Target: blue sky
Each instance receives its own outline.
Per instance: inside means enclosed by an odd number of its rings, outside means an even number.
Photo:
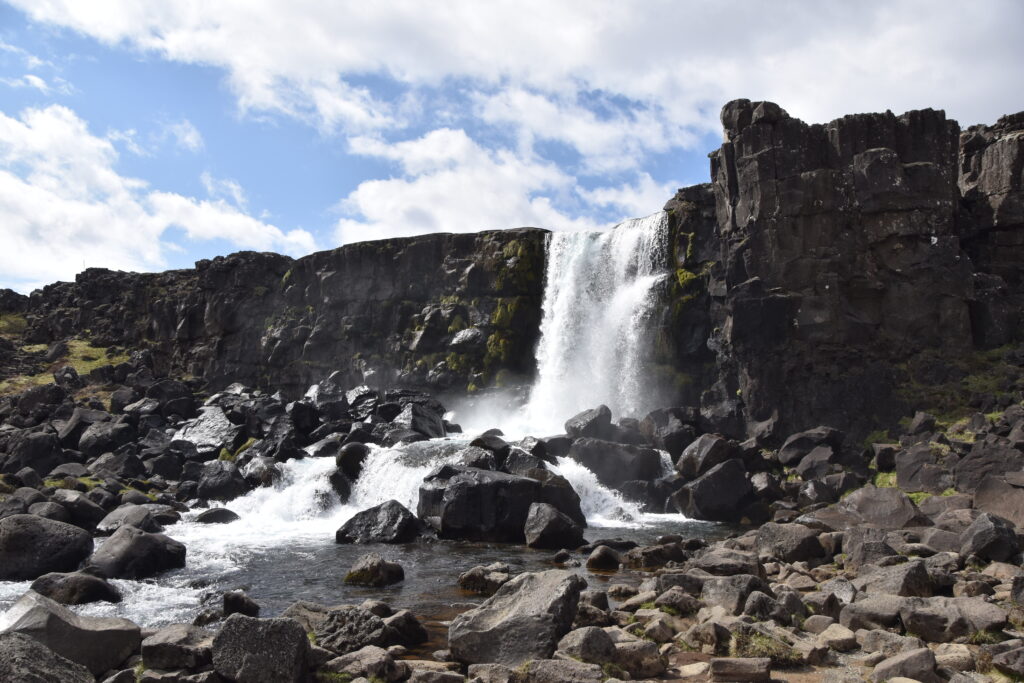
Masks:
[[[0,286],[27,291],[93,266],[138,270],[190,267],[196,260],[243,249],[275,250],[297,256],[349,242],[438,231],[463,232],[530,225],[557,229],[604,229],[624,218],[658,211],[676,187],[708,180],[707,153],[719,144],[718,110],[731,98],[772,99],[805,121],[825,121],[850,112],[940,107],[967,126],[1024,108],[1024,43],[1016,34],[1024,23],[1024,4],[1010,0],[961,4],[918,1],[849,3],[785,2],[731,5],[707,0],[638,2],[384,2],[376,3],[147,1],[0,0],[0,237]]]

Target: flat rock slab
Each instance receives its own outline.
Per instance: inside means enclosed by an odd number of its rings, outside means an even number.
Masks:
[[[712,681],[720,682],[758,682],[771,680],[771,660],[767,658],[713,658],[710,663],[710,675]]]

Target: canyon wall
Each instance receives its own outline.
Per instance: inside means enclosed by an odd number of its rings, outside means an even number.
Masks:
[[[721,111],[726,141],[711,156],[711,183],[682,189],[667,203],[674,274],[662,286],[665,304],[652,329],[654,381],[669,388],[677,405],[699,408],[704,427],[735,436],[757,436],[769,440],[822,422],[861,434],[894,423],[917,407],[942,412],[958,404],[989,411],[1021,398],[1019,342],[1024,328],[1024,114],[1003,117],[994,125],[961,129],[941,111],[853,115],[825,124],[805,124],[772,103],[736,100]],[[9,293],[0,296],[0,310],[25,316],[24,344],[47,344],[78,334],[100,345],[149,349],[159,371],[195,376],[214,388],[235,381],[294,392],[336,369],[356,380],[367,379],[457,393],[530,382],[544,287],[546,230],[524,228],[467,235],[442,234],[355,244],[298,259],[246,252],[198,263],[195,269],[147,275],[88,269],[73,282],[52,284],[25,300]]]

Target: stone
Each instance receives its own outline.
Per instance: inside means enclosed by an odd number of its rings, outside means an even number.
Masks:
[[[569,436],[577,438],[584,437],[604,439],[610,434],[612,413],[606,405],[601,405],[596,408],[584,411],[570,418],[564,425],[566,432]]]
[[[284,612],[284,616],[295,619],[308,631],[313,632],[319,645],[337,654],[347,654],[369,645],[385,647],[397,641],[397,634],[384,622],[383,618],[364,608],[351,606],[345,606],[334,608],[325,608],[307,603],[297,603]]]
[[[464,590],[485,595],[491,595],[510,580],[509,565],[502,563],[492,563],[491,565],[474,567],[458,576],[458,585]]]
[[[389,616],[383,617],[384,624],[392,632],[388,642],[409,647],[414,647],[428,641],[428,633],[418,619],[408,610],[400,610]]]
[[[19,632],[0,632],[0,680],[21,683],[95,683],[95,678],[86,667],[57,653],[34,638]]]
[[[687,567],[691,569],[697,569],[716,576],[730,576],[740,574],[750,574],[764,579],[765,571],[756,553],[718,546],[717,546],[711,548],[689,562]]]
[[[381,587],[404,581],[404,571],[398,563],[386,561],[379,553],[369,553],[361,556],[344,577],[344,582],[348,584]]]
[[[912,679],[921,683],[941,683],[942,679],[936,672],[937,661],[934,654],[929,648],[922,648],[894,655],[876,665],[870,679],[877,682],[890,681],[895,678],[902,677]]]
[[[135,430],[128,424],[121,422],[97,422],[90,425],[83,433],[79,441],[78,448],[87,459],[95,458],[104,453],[114,451],[132,441],[135,436]]]
[[[573,442],[569,452],[569,457],[593,472],[601,483],[610,488],[618,488],[628,481],[652,481],[662,475],[661,455],[655,449],[616,443],[595,438],[583,437]]]
[[[3,616],[3,633],[20,633],[31,637],[57,654],[83,666],[96,675],[117,667],[134,652],[138,651],[141,641],[140,627],[126,619],[86,617],[78,615],[52,600],[30,590],[21,597]]]
[[[861,629],[885,629],[894,626],[899,622],[900,614],[900,608],[904,599],[889,595],[868,596],[868,597],[842,607],[839,617],[839,623],[854,631]]]
[[[833,623],[818,635],[818,642],[827,647],[838,652],[847,652],[855,649],[859,646],[853,631],[837,623]]]
[[[583,530],[572,519],[558,511],[555,507],[546,503],[533,503],[530,507],[524,527],[524,534],[527,546],[534,548],[556,549],[561,548],[574,548],[585,544]]]
[[[204,524],[227,524],[241,519],[238,514],[226,508],[220,507],[218,508],[211,508],[200,513],[196,516],[195,521]]]
[[[156,520],[148,509],[140,505],[130,504],[124,504],[109,513],[99,522],[96,528],[97,535],[111,535],[122,526],[128,525],[148,532],[157,533],[162,532],[163,528]]]
[[[756,541],[759,554],[789,563],[814,559],[825,555],[824,549],[818,539],[819,532],[803,525],[794,523],[786,524],[778,524],[770,522],[764,524],[757,530]]]
[[[418,519],[406,508],[397,501],[391,500],[360,512],[348,520],[336,533],[336,543],[404,543],[414,540],[422,533],[422,526]]]
[[[42,575],[31,584],[30,589],[61,604],[68,605],[75,605],[101,601],[116,603],[122,601],[122,595],[117,588],[102,578],[82,572],[63,573],[53,572]]]
[[[657,644],[646,640],[636,639],[616,641],[614,664],[628,673],[635,679],[656,677],[662,675],[666,669],[665,662],[661,656]]]
[[[227,502],[244,494],[249,490],[249,486],[235,464],[231,462],[219,460],[214,460],[206,463],[198,481],[197,496],[203,499]]]
[[[930,598],[913,598],[902,601],[899,612],[901,620],[907,630],[930,642],[948,642],[975,633],[989,633],[1001,631],[1007,624],[1007,613],[1004,609],[981,598],[961,597],[934,597]]]
[[[521,668],[523,683],[600,683],[606,679],[601,667],[597,665],[569,660],[536,660],[525,663]]]
[[[1019,548],[1016,533],[1012,523],[989,513],[981,513],[960,536],[961,547],[960,554],[964,556],[976,555],[984,560],[993,561],[1007,561],[1019,552]]]
[[[89,564],[95,567],[109,578],[125,578],[138,579],[150,577],[169,569],[185,567],[186,548],[183,544],[163,534],[148,533],[131,526],[122,526],[95,551],[89,559]]]
[[[710,660],[709,672],[711,681],[734,682],[758,682],[771,680],[771,660],[767,658],[727,658],[717,657]]]
[[[223,448],[232,453],[240,446],[244,435],[242,426],[234,424],[230,421],[221,408],[217,406],[205,406],[200,409],[200,415],[187,423],[174,435],[173,439],[188,441],[194,444],[200,454],[215,457]]]
[[[744,505],[752,491],[742,459],[731,459],[715,466],[699,477],[685,485],[670,497],[678,511],[690,518],[711,521],[738,521],[742,516]]]
[[[405,679],[408,675],[408,667],[402,662],[397,661],[385,650],[377,646],[369,645],[331,660],[324,665],[323,670],[331,673],[359,677],[366,677],[378,681],[397,681]]]
[[[553,654],[560,639],[570,630],[585,581],[577,576],[561,570],[549,570],[544,572],[520,574],[504,585],[481,605],[456,617],[449,626],[449,646],[455,659],[467,664],[490,662],[516,666],[530,659],[547,658]]]
[[[610,547],[603,545],[599,545],[592,551],[587,560],[586,565],[588,569],[608,571],[618,571],[622,559],[619,553]]]
[[[144,665],[150,669],[195,669],[211,663],[214,632],[187,624],[172,624],[162,628],[142,641],[141,650]]]
[[[400,428],[413,431],[429,438],[439,438],[444,437],[446,433],[442,416],[423,405],[413,403],[409,403],[404,406],[401,413],[392,420],[392,424]]]
[[[87,497],[87,495],[79,491],[64,489],[59,489],[51,495],[51,501],[59,504],[67,510],[71,519],[71,523],[88,531],[93,531],[107,514],[105,510]]]
[[[723,577],[709,577],[704,580],[700,598],[703,603],[708,606],[720,605],[733,615],[737,615],[741,613],[750,594],[756,590],[771,595],[771,590],[763,580],[753,575],[738,574],[733,576]]]
[[[225,617],[229,616],[236,613],[252,617],[259,617],[260,606],[242,591],[228,591],[223,594],[223,613]]]
[[[336,456],[336,463],[339,471],[351,481],[355,481],[361,473],[364,460],[369,456],[370,450],[365,444],[354,442],[343,444]]]
[[[3,464],[3,470],[9,472],[17,471],[23,468],[30,468],[41,478],[65,461],[59,438],[52,433],[38,432],[28,434],[18,435],[9,441],[6,449],[9,454]]]
[[[603,629],[592,626],[573,630],[562,637],[557,646],[557,651],[581,661],[601,665],[614,660],[615,656],[615,644],[611,638]]]
[[[13,581],[31,580],[51,572],[66,572],[75,570],[92,552],[93,540],[89,533],[76,526],[32,515],[18,514],[0,520],[0,580]]]
[[[739,447],[733,442],[717,434],[703,434],[687,446],[676,461],[675,466],[676,471],[688,480],[692,480],[703,474],[713,467],[741,455]]]
[[[923,597],[928,597],[934,594],[934,585],[923,560],[914,560],[909,562],[886,567],[870,566],[862,567],[859,576],[853,580],[853,585],[861,592],[872,594],[884,594],[908,597],[914,596]]]
[[[260,619],[235,614],[228,617],[221,629],[213,639],[212,660],[216,672],[230,680],[243,680],[249,683],[303,683],[307,673],[310,644],[305,632],[297,622],[286,618]]]
[[[918,649],[925,647],[925,643],[920,638],[900,635],[886,630],[878,629],[862,629],[856,631],[857,640],[865,652],[879,653],[884,659],[900,653]]]

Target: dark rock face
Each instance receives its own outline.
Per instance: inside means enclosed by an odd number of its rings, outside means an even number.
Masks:
[[[0,580],[30,580],[51,572],[73,571],[92,552],[93,541],[89,533],[75,526],[33,515],[19,514],[0,520]]]
[[[345,523],[336,533],[336,543],[404,543],[412,540],[420,534],[421,524],[411,512],[395,500],[390,500],[372,508],[359,512]]]

